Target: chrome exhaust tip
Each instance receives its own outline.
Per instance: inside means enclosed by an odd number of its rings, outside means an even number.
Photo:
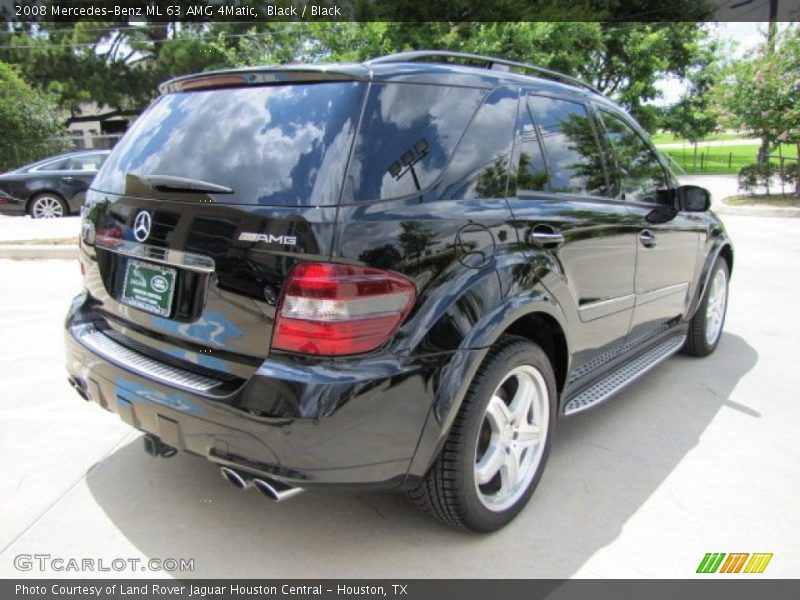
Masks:
[[[256,489],[269,499],[275,502],[280,502],[288,499],[302,493],[305,489],[298,487],[294,487],[284,483],[273,480],[268,480],[261,478],[255,478],[252,483]]]
[[[240,489],[247,489],[250,485],[250,480],[235,470],[228,467],[222,467],[220,471],[223,477],[229,482]]]

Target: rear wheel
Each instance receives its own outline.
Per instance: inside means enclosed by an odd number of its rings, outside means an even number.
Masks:
[[[555,417],[556,388],[554,375],[548,358],[539,347],[525,339],[515,336],[503,336],[489,353],[472,382],[441,453],[424,480],[409,496],[416,506],[450,524],[478,532],[489,532],[499,529],[509,522],[524,508],[541,477],[549,451]]]
[[[687,354],[695,356],[707,356],[716,349],[722,334],[727,309],[729,270],[726,262],[721,256],[716,262],[713,268],[702,300],[690,323],[686,341],[682,350]]]
[[[69,212],[66,202],[60,196],[50,193],[37,195],[31,202],[29,208],[29,212],[32,218],[36,219],[51,218],[58,218],[68,216]]]

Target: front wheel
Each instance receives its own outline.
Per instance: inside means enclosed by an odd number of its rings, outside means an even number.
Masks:
[[[526,505],[541,477],[548,455],[555,421],[556,403],[555,377],[547,355],[536,345],[518,336],[502,336],[499,342],[491,349],[472,382],[441,453],[421,484],[409,494],[411,501],[420,509],[452,525],[478,532],[490,532],[501,528],[513,519]]]
[[[721,337],[726,316],[728,295],[729,270],[726,261],[720,256],[712,269],[709,281],[698,309],[690,322],[686,341],[682,350],[687,354],[697,356],[707,356],[715,350]]]

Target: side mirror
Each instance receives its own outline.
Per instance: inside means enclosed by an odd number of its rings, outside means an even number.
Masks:
[[[705,212],[709,210],[711,206],[711,197],[710,192],[706,189],[698,186],[690,185],[683,185],[677,188],[677,193],[678,205],[681,210],[689,212]]]

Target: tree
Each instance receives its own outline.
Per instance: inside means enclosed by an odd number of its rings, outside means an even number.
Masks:
[[[15,70],[7,64],[0,62],[0,171],[23,165],[63,149],[63,145],[57,138],[62,132],[62,124],[59,118],[56,105],[50,96],[34,89],[24,82]]]
[[[731,67],[725,80],[720,84],[718,94],[720,104],[727,109],[733,123],[743,126],[769,143],[788,143],[796,145],[798,162],[797,170],[800,174],[800,26],[790,26],[777,34],[774,40],[775,52],[768,52],[766,42],[744,60]],[[795,194],[800,195],[800,177],[795,177]]]
[[[685,77],[690,72],[701,73],[715,58],[707,46],[707,32],[703,24],[682,22],[665,23],[569,22],[452,22],[322,23],[314,24],[315,51],[311,58],[330,60],[364,60],[392,52],[420,49],[444,49],[499,56],[548,68],[582,79],[620,102],[647,128],[653,130],[658,124],[658,111],[647,103],[660,95],[655,83],[665,76]]]
[[[664,111],[662,122],[662,127],[670,131],[678,137],[688,139],[695,147],[697,152],[697,143],[713,132],[718,127],[718,108],[714,101],[714,87],[718,83],[721,73],[719,66],[712,56],[720,50],[717,43],[709,43],[700,50],[703,56],[699,63],[687,70],[686,76],[687,90],[678,102]]]

